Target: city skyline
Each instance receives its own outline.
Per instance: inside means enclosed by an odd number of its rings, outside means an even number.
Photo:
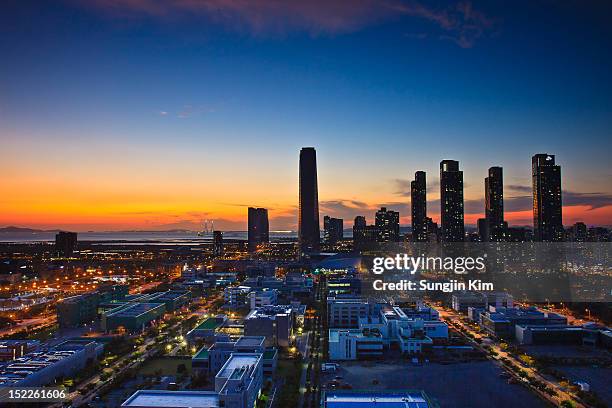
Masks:
[[[550,152],[562,166],[563,218],[565,226],[581,220],[590,225],[612,225],[612,189],[608,155],[611,148],[612,104],[609,5],[552,4],[535,1],[518,7],[480,2],[436,5],[396,0],[384,3],[365,1],[350,10],[339,2],[314,2],[315,6],[228,3],[212,2],[167,2],[154,8],[156,1],[93,2],[86,4],[65,0],[52,5],[31,1],[5,1],[0,18],[3,29],[0,110],[0,139],[4,155],[0,165],[0,225],[81,231],[199,229],[203,220],[213,220],[221,230],[247,230],[247,207],[267,207],[271,230],[298,230],[298,150],[303,146],[317,147],[320,215],[349,220],[364,214],[370,223],[380,206],[399,212],[401,225],[410,225],[410,183],[416,170],[428,173],[428,216],[439,223],[439,161],[447,159],[460,161],[464,177],[465,225],[474,226],[485,210],[482,182],[491,166],[503,167],[505,219],[511,225],[532,225],[530,157],[538,152]]]

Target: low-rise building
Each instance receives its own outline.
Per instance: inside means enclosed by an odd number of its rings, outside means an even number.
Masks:
[[[74,328],[79,327],[85,324],[96,322],[98,315],[98,306],[100,302],[100,296],[98,292],[88,293],[69,297],[57,302],[56,306],[57,320],[60,328]]]
[[[259,353],[233,353],[219,371],[215,377],[215,390],[219,395],[220,405],[226,408],[249,408],[254,407],[259,396],[263,385],[263,356]]]
[[[22,357],[26,354],[31,351],[31,347],[27,340],[0,340],[0,361],[10,361]]]
[[[275,306],[267,306],[254,309],[248,314],[244,320],[244,334],[247,336],[265,336],[267,346],[279,346],[286,347],[290,345],[292,341],[291,337],[293,333],[294,323],[294,312],[292,306],[288,305],[279,305]]]
[[[139,408],[219,408],[220,406],[218,393],[214,391],[175,391],[153,390],[138,390],[123,403],[120,407]]]
[[[269,376],[273,375],[277,363],[278,355],[275,348],[265,348],[265,336],[242,336],[236,342],[222,341],[218,341],[211,345],[203,347],[192,359],[192,368],[194,372],[202,374],[213,375],[217,373],[233,353],[261,353],[263,356],[263,367],[264,375]]]
[[[367,317],[370,312],[370,305],[360,297],[327,297],[328,326],[331,328],[359,328],[359,320]]]
[[[134,408],[250,408],[254,407],[261,392],[263,381],[263,374],[262,353],[233,353],[221,368],[215,377],[215,391],[174,391],[140,390],[136,392],[120,406]]]
[[[567,317],[555,313],[543,312],[534,307],[526,308],[504,308],[506,307],[496,308],[490,307],[490,310],[485,312],[480,315],[481,323],[481,327],[490,334],[502,338],[515,338],[515,326],[520,325],[544,326],[561,325],[567,325]]]
[[[224,289],[224,301],[226,306],[233,308],[239,308],[248,305],[249,295],[252,289],[247,286],[229,286]]]
[[[442,321],[425,321],[419,318],[409,318],[398,306],[382,305],[376,305],[376,312],[358,320],[358,328],[354,329],[334,328],[329,329],[329,347],[330,359],[349,360],[368,358],[376,358],[382,356],[384,349],[394,348],[405,354],[417,354],[433,346],[433,338],[448,339],[448,326]]]
[[[102,329],[107,332],[113,331],[122,328],[129,332],[134,332],[142,330],[156,320],[162,317],[166,310],[165,303],[130,303],[124,306],[120,306],[107,312],[103,313],[101,321]]]
[[[59,344],[48,351],[29,353],[12,361],[0,368],[0,386],[29,387],[52,384],[57,377],[72,375],[85,367],[87,363],[95,359],[103,352],[103,345],[90,340],[69,340]]]
[[[379,331],[363,329],[329,329],[329,356],[330,360],[350,360],[373,359],[382,357],[384,345],[382,335]]]
[[[424,391],[412,391],[408,390],[394,391],[341,390],[324,392],[322,396],[322,408],[360,408],[373,407],[396,408],[438,408],[437,404],[430,400]]]
[[[263,289],[249,292],[248,296],[250,308],[251,310],[256,308],[265,306],[276,305],[278,300],[278,291],[275,289]]]
[[[220,329],[225,325],[228,319],[226,315],[218,315],[213,317],[209,317],[199,324],[187,334],[187,338],[193,340],[202,339],[209,342],[214,341],[215,337]]]

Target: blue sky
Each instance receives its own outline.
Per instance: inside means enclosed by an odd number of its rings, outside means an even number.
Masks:
[[[345,2],[341,1],[312,2],[193,0],[142,0],[74,1],[4,1],[0,15],[0,134],[8,158],[0,165],[11,181],[13,200],[4,199],[2,224],[32,219],[31,225],[63,224],[117,228],[126,225],[117,202],[126,199],[131,209],[146,205],[149,225],[170,225],[170,216],[188,224],[187,208],[235,227],[245,218],[224,204],[265,205],[277,210],[278,228],[293,227],[298,150],[302,146],[317,146],[322,201],[362,201],[364,208],[328,207],[328,211],[348,218],[383,203],[405,202],[397,186],[423,168],[435,183],[440,159],[458,159],[466,175],[466,199],[482,200],[482,181],[490,165],[504,166],[506,185],[529,185],[531,154],[542,152],[554,153],[563,168],[564,189],[583,198],[567,214],[597,223],[605,222],[612,210],[588,207],[591,199],[600,204],[612,197],[610,165],[612,110],[611,7],[603,2],[422,2],[397,0]],[[93,209],[79,218],[65,216],[72,210],[68,204],[45,212],[43,200],[70,200],[65,196],[84,196],[79,205]],[[94,212],[99,199],[85,192],[93,187],[117,200]],[[143,185],[185,197],[184,202],[150,194]],[[41,185],[59,185],[64,194],[32,194]],[[140,173],[150,174],[157,182],[146,180]],[[508,197],[521,192],[506,191]]]

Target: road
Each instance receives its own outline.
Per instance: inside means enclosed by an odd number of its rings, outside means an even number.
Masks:
[[[0,330],[0,338],[7,336],[29,329],[36,329],[52,325],[56,323],[57,319],[55,315],[50,315],[48,316],[44,316],[33,318],[25,319],[17,325],[12,327]]]
[[[145,339],[143,343],[131,353],[125,355],[114,362],[112,367],[120,367],[115,371],[114,376],[117,376],[129,369],[137,367],[141,364],[148,358],[152,357],[158,351],[158,347],[152,347],[149,351],[146,347],[157,344],[155,337]],[[69,394],[68,398],[71,402],[71,406],[76,407],[89,403],[97,396],[99,392],[107,383],[107,381],[101,381],[100,377],[101,373],[99,373],[80,384],[79,387]],[[209,309],[212,304],[216,300],[222,295],[218,294],[205,302],[197,311],[188,314],[171,327],[164,328],[164,332],[167,334],[179,326],[184,321],[189,319],[194,316],[198,316],[198,312],[204,308]],[[126,366],[121,367],[123,363],[129,359],[133,354],[139,352],[143,355]],[[98,384],[85,394],[81,395],[80,391],[87,388],[91,384]],[[181,345],[178,345],[171,350],[172,355],[176,354]],[[62,407],[62,403],[52,405],[52,408],[58,408]]]

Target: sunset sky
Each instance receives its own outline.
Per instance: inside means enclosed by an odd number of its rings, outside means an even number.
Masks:
[[[397,0],[316,1],[250,0],[68,0],[52,2],[5,0],[0,7],[0,226],[94,230],[197,228],[203,219],[211,219],[219,229],[245,230],[247,206],[262,206],[270,209],[271,230],[295,229],[297,222],[299,148],[312,145],[317,149],[320,214],[343,217],[347,228],[355,215],[371,216],[382,204],[400,211],[402,225],[409,225],[409,182],[417,169],[428,172],[428,216],[439,219],[439,162],[444,159],[459,160],[465,181],[466,225],[483,215],[484,178],[490,165],[504,167],[506,218],[511,224],[531,225],[531,156],[536,153],[554,154],[562,169],[565,225],[581,220],[589,224],[612,225],[612,4],[605,2],[538,0],[452,3]]]

